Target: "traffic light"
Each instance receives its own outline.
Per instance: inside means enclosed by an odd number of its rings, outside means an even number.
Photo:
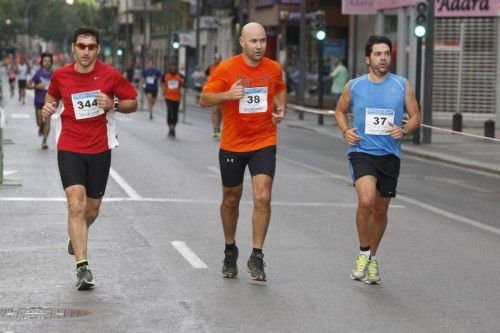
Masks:
[[[122,48],[118,48],[116,51],[116,55],[119,56],[123,56],[124,52],[124,51]]]
[[[180,45],[179,41],[179,37],[178,34],[173,34],[172,37],[172,47],[175,49],[179,49]]]
[[[416,4],[415,28],[414,32],[417,37],[421,37],[425,36],[427,28],[428,18],[428,6],[427,1],[418,1]]]
[[[323,41],[326,37],[325,16],[324,12],[322,11],[317,11],[314,16],[313,23],[313,29],[314,27],[313,36],[314,38],[319,41]]]

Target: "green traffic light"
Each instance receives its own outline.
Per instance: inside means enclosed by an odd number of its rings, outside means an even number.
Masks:
[[[174,49],[178,49],[180,46],[179,42],[174,42],[172,46],[173,46]]]
[[[123,50],[122,49],[118,49],[116,52],[117,56],[122,56],[123,54]]]
[[[322,41],[320,40],[324,40],[326,38],[326,34],[324,30],[318,30],[316,33],[316,39]]]
[[[423,37],[426,33],[426,28],[423,26],[416,26],[414,32],[417,37]]]

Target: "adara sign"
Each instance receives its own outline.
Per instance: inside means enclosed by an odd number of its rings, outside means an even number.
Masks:
[[[435,0],[435,17],[477,17],[500,16],[500,0]],[[417,0],[342,0],[342,13],[348,15],[356,14],[367,15],[371,15],[376,14],[377,10],[397,8],[411,6],[415,4]]]

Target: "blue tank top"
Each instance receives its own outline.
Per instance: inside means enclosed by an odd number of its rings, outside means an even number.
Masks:
[[[404,111],[405,90],[406,86],[406,78],[389,73],[385,81],[379,83],[375,83],[369,80],[367,75],[362,76],[351,80],[348,83],[350,89],[352,110],[354,116],[353,127],[357,129],[357,134],[363,138],[357,144],[349,146],[346,152],[361,152],[379,156],[392,154],[401,159],[401,141],[394,139],[385,132],[389,122],[401,127]]]

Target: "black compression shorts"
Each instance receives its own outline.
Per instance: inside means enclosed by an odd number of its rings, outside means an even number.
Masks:
[[[243,184],[245,169],[247,165],[252,176],[259,174],[264,174],[273,178],[275,173],[276,161],[276,146],[274,145],[254,151],[241,153],[227,151],[220,149],[219,152],[219,162],[223,187],[233,187]]]
[[[86,189],[86,193],[87,197],[97,199],[102,198],[104,195],[108,179],[111,161],[111,150],[108,150],[102,153],[96,154],[82,154],[58,150],[58,166],[64,190],[71,185],[83,185]]]

